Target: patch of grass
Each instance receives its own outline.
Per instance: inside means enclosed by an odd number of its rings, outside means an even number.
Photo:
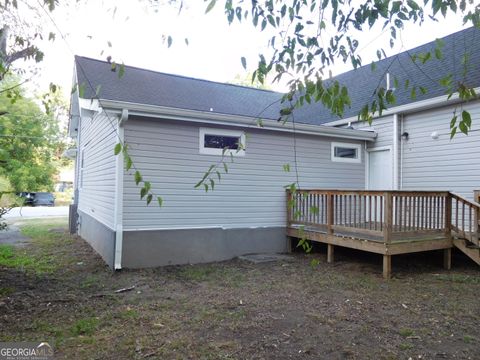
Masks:
[[[402,343],[399,345],[399,349],[403,351],[409,350],[413,348],[414,346],[412,344],[406,343]]]
[[[13,287],[0,287],[0,297],[5,296],[9,296],[9,295],[14,293],[15,292],[15,288]]]
[[[464,337],[463,335],[463,341],[467,344],[472,343],[475,339],[474,337],[469,335],[465,335]]]
[[[0,245],[0,266],[10,267],[15,268],[23,268],[32,264],[34,261],[32,258],[24,254],[23,255],[21,251],[17,251],[14,246],[10,245]]]
[[[30,252],[24,248],[16,248],[10,245],[0,245],[0,266],[14,268],[22,271],[29,270],[39,274],[46,273],[50,273],[54,271],[55,267],[52,263],[52,257],[44,253],[43,256],[38,256]]]
[[[10,245],[0,245],[0,266],[8,267],[17,269],[21,271],[31,271],[37,274],[52,273],[58,269],[64,267],[73,257],[69,254],[64,254],[68,249],[63,246],[74,240],[66,234],[66,218],[54,218],[52,219],[37,219],[24,221],[18,224],[23,235],[32,238],[32,245],[25,247],[17,247]]]
[[[120,311],[117,315],[119,318],[124,319],[138,319],[140,316],[139,312],[137,310],[133,309],[125,309],[127,310]]]
[[[80,287],[83,289],[91,288],[97,286],[99,282],[99,280],[96,276],[90,275],[92,276],[88,276],[81,282]]]
[[[22,235],[29,237],[35,241],[39,241],[43,245],[53,245],[57,240],[65,238],[65,232],[67,229],[67,222],[66,218],[51,218],[47,219],[36,219],[25,221],[19,224]]]
[[[197,281],[202,282],[200,281],[205,281],[217,276],[219,270],[217,266],[211,265],[205,266],[187,266],[182,268],[179,273],[181,277],[187,280]]]
[[[54,324],[49,321],[39,320],[34,320],[31,325],[31,329],[35,331],[37,334],[41,334],[42,337],[47,337],[50,339],[54,338],[54,346],[59,347],[65,340],[64,336],[64,332],[61,327]]]
[[[99,320],[94,317],[90,317],[92,318],[86,318],[77,320],[73,326],[71,328],[71,332],[74,336],[85,335],[90,336],[94,334],[97,329],[99,324]]]
[[[403,337],[407,337],[412,336],[414,335],[414,331],[412,329],[408,328],[403,328],[399,330],[399,334]]]

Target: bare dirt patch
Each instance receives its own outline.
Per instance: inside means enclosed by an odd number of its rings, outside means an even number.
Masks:
[[[441,269],[442,253],[433,253],[394,257],[394,278],[386,283],[381,276],[381,257],[358,252],[338,249],[336,253],[337,262],[332,265],[326,264],[325,249],[312,256],[321,262],[317,267],[310,267],[311,256],[295,253],[290,260],[255,264],[247,261],[235,260],[213,264],[179,266],[133,271],[111,272],[84,241],[54,230],[51,237],[43,237],[46,247],[37,239],[26,247],[33,257],[45,253],[51,261],[50,272],[39,272],[33,267],[22,269],[11,267],[0,267],[0,292],[0,337],[3,341],[14,340],[48,341],[55,345],[57,358],[74,359],[406,359],[474,359],[479,357],[480,272],[474,264],[460,254],[455,254],[453,271]],[[58,229],[57,223],[50,228]]]

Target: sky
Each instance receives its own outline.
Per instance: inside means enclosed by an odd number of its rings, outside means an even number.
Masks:
[[[74,54],[100,59],[110,56],[118,63],[169,73],[223,82],[230,81],[237,75],[245,73],[240,60],[242,56],[246,57],[248,70],[253,71],[258,60],[258,53],[269,53],[267,42],[273,33],[257,31],[248,20],[246,23],[229,25],[221,9],[222,1],[210,13],[205,14],[206,2],[199,0],[187,0],[186,5],[179,15],[177,7],[166,4],[153,6],[147,1],[142,2],[129,0],[94,0],[96,1],[64,2],[51,15],[53,22],[43,13],[42,18],[44,29],[50,29],[58,34],[55,41],[43,41],[40,46],[45,53],[45,59],[40,65],[40,70],[30,85],[31,89],[46,89],[50,82],[61,85],[67,98],[72,86]],[[387,51],[387,55],[392,55],[399,51],[412,48],[463,29],[460,16],[450,16],[437,23],[428,20],[420,30],[414,26],[407,27],[401,32],[402,44]],[[372,60],[376,60],[376,50],[380,47],[389,49],[388,43],[389,37],[388,31],[382,33],[381,29],[376,28],[358,34],[360,54],[364,64],[369,64]],[[332,69],[333,75],[349,70],[350,65],[338,64]],[[281,91],[285,90],[285,84],[270,84],[271,89]],[[173,39],[172,47],[168,48],[166,38],[171,35]],[[65,35],[65,41],[58,33],[58,29]],[[188,37],[188,46],[184,39]]]

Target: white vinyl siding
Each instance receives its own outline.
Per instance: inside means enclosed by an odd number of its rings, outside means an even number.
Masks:
[[[199,154],[198,145],[199,125],[158,120],[143,120],[132,118],[125,124],[125,138],[135,165],[140,171],[145,180],[151,182],[153,192],[163,197],[164,205],[161,209],[155,201],[147,207],[145,201],[139,198],[140,187],[136,186],[131,172],[124,175],[124,197],[123,224],[125,230],[165,228],[220,227],[231,228],[242,227],[285,226],[286,216],[285,191],[284,186],[295,181],[293,134],[254,129],[245,129],[247,146],[245,156],[233,158],[233,164],[227,156],[228,174],[224,173],[222,165],[219,169],[223,177],[220,182],[216,179],[215,189],[206,193],[203,188],[194,188],[210,165],[218,163],[218,155]],[[357,164],[331,162],[331,143],[334,139],[297,134],[297,152],[299,180],[301,188],[327,188],[364,189],[365,167],[364,162]],[[282,165],[290,164],[291,172],[285,172]]]
[[[79,145],[79,150],[83,157],[83,171],[81,171],[81,187],[79,190],[79,209],[91,216],[110,228],[114,227],[115,174],[115,165],[114,146],[117,141],[116,128],[116,118],[109,118],[104,114],[98,114],[92,118],[82,118],[81,123],[81,142]]]
[[[458,132],[454,138],[450,141],[450,130],[449,126],[453,115],[454,107],[452,106],[405,116],[402,131],[409,133],[409,141],[402,141],[403,189],[408,190],[450,190],[469,199],[473,199],[473,190],[480,188],[480,101],[462,106],[471,114],[473,127],[468,136]],[[431,134],[435,131],[439,134],[438,140],[432,139]],[[459,105],[457,112],[460,119],[462,110]]]
[[[393,142],[393,115],[388,116],[376,119],[373,120],[371,126],[366,122],[357,122],[353,124],[355,129],[360,129],[375,130],[377,136],[374,142],[368,142],[367,145],[368,148],[374,148],[387,146],[391,146]]]

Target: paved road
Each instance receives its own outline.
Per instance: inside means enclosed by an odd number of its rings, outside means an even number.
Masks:
[[[68,216],[68,206],[48,207],[44,207],[40,206],[38,207],[27,207],[19,208],[21,207],[14,208],[8,213],[4,216],[6,219],[23,218],[32,218],[53,217]]]

